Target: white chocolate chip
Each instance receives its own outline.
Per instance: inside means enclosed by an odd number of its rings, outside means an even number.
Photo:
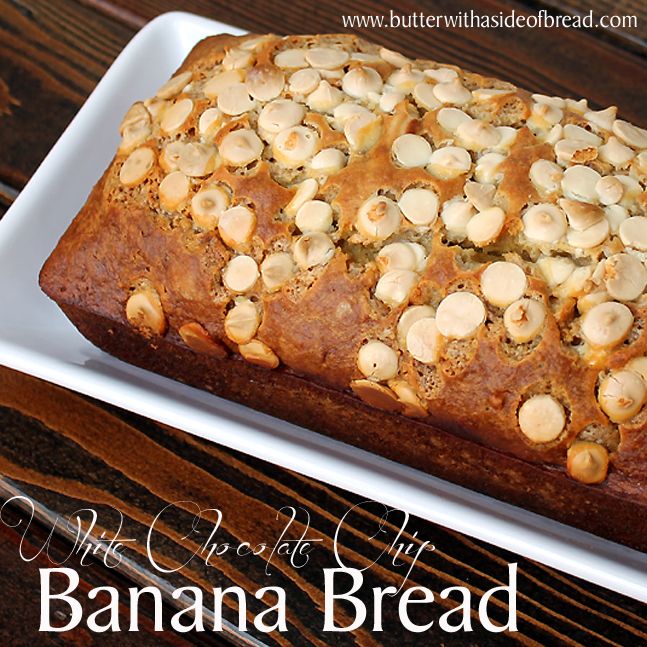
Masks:
[[[276,134],[289,128],[300,124],[305,115],[305,108],[302,104],[286,99],[279,99],[271,102],[264,106],[259,116],[258,123],[259,129],[267,133]]]
[[[619,301],[631,301],[638,298],[643,292],[647,283],[647,271],[641,261],[633,255],[623,253],[619,253],[608,258],[604,263],[604,280],[606,289],[612,298]]]
[[[253,61],[253,54],[249,51],[237,48],[232,48],[227,51],[221,63],[222,67],[226,70],[243,69],[249,67]]]
[[[436,97],[434,91],[434,87],[426,82],[422,82],[415,85],[412,91],[413,97],[417,103],[425,109],[430,111],[439,108],[442,104]]]
[[[549,105],[549,106],[562,109],[566,107],[566,102],[563,98],[554,96],[550,96],[534,93],[536,94],[532,94],[532,98],[536,103],[540,104]]]
[[[252,289],[258,279],[259,275],[258,267],[255,261],[252,257],[244,255],[239,255],[231,259],[224,269],[223,274],[223,282],[226,287],[233,292],[238,293],[243,293]]]
[[[456,108],[441,108],[437,114],[437,121],[442,128],[452,134],[456,132],[457,128],[463,124],[468,123],[473,120],[470,116],[461,110]]]
[[[593,307],[582,317],[581,330],[584,337],[591,346],[598,348],[607,348],[615,346],[624,340],[628,334],[633,324],[633,314],[626,305],[615,302],[605,302]]]
[[[457,78],[451,81],[443,83],[439,83],[435,85],[433,91],[435,96],[440,102],[445,104],[464,105],[470,102],[472,95],[470,91],[463,86],[459,78]]]
[[[214,75],[210,80],[206,82],[203,88],[203,93],[210,99],[216,99],[218,95],[232,85],[240,83],[244,80],[244,70],[229,70]]]
[[[150,136],[152,132],[151,127],[151,115],[142,102],[134,103],[123,118],[119,129],[122,139],[119,149],[120,152],[125,153],[144,143]]]
[[[546,309],[543,303],[533,299],[524,298],[513,302],[506,308],[503,319],[507,334],[517,343],[525,343],[535,338],[540,332],[544,324],[546,313]]]
[[[130,296],[126,304],[126,316],[129,323],[145,335],[163,335],[167,329],[167,322],[158,293],[152,288],[146,288],[135,292]]]
[[[621,203],[626,206],[630,206],[632,202],[638,199],[643,190],[639,182],[634,178],[627,175],[618,175],[614,177],[623,185],[623,195],[621,199]]]
[[[454,69],[448,68],[438,68],[434,69],[424,69],[424,75],[432,79],[437,83],[448,83],[458,78],[458,73]]]
[[[592,271],[591,266],[582,266],[576,267],[566,280],[553,291],[554,296],[558,298],[580,298],[590,291],[590,280],[592,276]]]
[[[302,269],[309,269],[315,266],[327,264],[332,258],[335,252],[335,248],[333,243],[329,236],[321,232],[310,232],[299,237],[296,241],[293,248],[294,258],[298,266]]]
[[[246,344],[239,345],[238,349],[243,358],[247,361],[265,368],[273,369],[279,366],[280,361],[278,357],[268,345],[256,339]]]
[[[622,168],[626,166],[631,162],[635,155],[634,151],[630,148],[622,143],[618,138],[611,136],[606,143],[599,147],[598,151],[598,155],[601,160],[610,164],[617,168]]]
[[[535,103],[532,107],[531,112],[531,116],[527,121],[527,125],[540,129],[549,129],[554,125],[560,123],[563,118],[563,111],[561,108],[545,103]]]
[[[215,146],[194,142],[184,143],[178,151],[177,166],[184,174],[190,177],[203,177],[212,173],[216,167],[217,159],[217,154]]]
[[[224,321],[224,327],[225,333],[230,340],[237,344],[245,344],[251,341],[254,337],[260,324],[260,317],[257,309],[254,303],[248,299],[239,299],[232,309],[228,311]]]
[[[567,452],[567,470],[569,475],[574,479],[586,484],[598,484],[604,482],[607,476],[609,460],[608,450],[602,445],[598,443],[589,441],[576,441],[569,448]]]
[[[590,203],[567,199],[559,199],[559,205],[566,214],[570,227],[581,232],[591,227],[604,219],[604,212],[601,207]]]
[[[471,156],[467,150],[461,147],[453,146],[448,146],[435,150],[431,155],[427,169],[431,174],[440,179],[453,179],[468,172],[472,164]]]
[[[305,233],[314,231],[327,232],[332,225],[333,218],[332,215],[332,208],[328,203],[321,200],[308,200],[298,210],[296,214],[295,223],[301,232]]]
[[[618,203],[622,199],[624,191],[624,187],[621,181],[614,176],[604,176],[597,183],[595,189],[600,201],[604,205],[610,205]]]
[[[252,37],[245,40],[239,44],[240,49],[247,51],[254,51],[260,48],[267,41],[272,38],[272,36],[262,35],[263,36]]]
[[[205,136],[214,131],[216,127],[222,123],[223,116],[221,111],[216,108],[207,108],[201,115],[198,122],[198,129],[201,136]]]
[[[498,307],[505,308],[513,302],[519,300],[525,292],[527,285],[527,280],[526,275],[522,268],[514,263],[503,261],[497,261],[487,266],[481,276],[480,286],[484,297],[492,304]]]
[[[217,101],[217,106],[224,114],[232,116],[240,115],[255,108],[256,102],[249,94],[248,87],[243,83],[236,83],[222,90],[218,96]]]
[[[349,118],[360,113],[364,113],[373,114],[370,110],[356,103],[349,102],[345,102],[340,104],[334,109],[333,114],[334,119],[337,125],[343,128],[344,125]]]
[[[556,440],[562,432],[566,424],[566,418],[563,407],[555,398],[549,395],[542,394],[533,396],[524,402],[520,408],[518,415],[520,428],[523,434],[534,443],[546,443]]]
[[[305,56],[307,50],[295,48],[286,49],[275,55],[274,62],[276,66],[282,68],[304,68],[308,66],[308,63]]]
[[[375,290],[375,297],[384,303],[392,307],[397,307],[407,302],[411,292],[418,282],[418,276],[414,271],[397,269],[386,272],[378,281]]]
[[[378,341],[369,341],[362,346],[359,350],[357,364],[359,369],[366,378],[382,381],[388,380],[393,378],[397,375],[398,369],[398,354],[391,348],[382,342]]]
[[[359,233],[367,239],[372,241],[383,240],[395,233],[400,225],[400,211],[398,205],[392,200],[383,196],[376,196],[364,202],[358,211],[356,219],[355,226]]]
[[[327,148],[318,152],[312,159],[310,165],[311,170],[319,174],[330,175],[339,172],[346,164],[346,157],[341,150],[334,148]]]
[[[315,131],[304,126],[293,126],[282,131],[277,135],[272,144],[272,152],[276,160],[290,168],[301,166],[316,153],[319,143],[319,136]]]
[[[465,121],[458,125],[455,132],[459,139],[460,144],[469,150],[479,151],[483,149],[495,147],[501,139],[501,135],[495,127],[484,121],[477,119],[472,119],[469,121]]]
[[[192,71],[185,71],[171,78],[158,89],[156,96],[161,99],[169,99],[174,97],[181,92],[184,87],[191,81],[192,75]]]
[[[444,224],[448,232],[456,236],[462,237],[466,236],[466,230],[467,224],[474,214],[475,210],[471,204],[465,201],[460,200],[452,202],[445,203],[441,215]]]
[[[313,199],[316,195],[320,187],[314,178],[308,178],[299,184],[293,197],[283,210],[288,216],[295,216],[301,206],[306,202]]]
[[[568,229],[566,238],[569,245],[576,248],[583,249],[590,249],[598,246],[607,240],[610,230],[608,221],[604,218],[598,222],[583,230],[579,230],[572,228]]]
[[[563,127],[559,124],[555,124],[548,132],[544,133],[538,133],[536,136],[540,142],[549,144],[553,146],[559,142],[562,138],[563,134]]]
[[[624,245],[642,251],[647,251],[647,217],[639,216],[633,216],[622,221],[619,227],[619,231],[620,237]]]
[[[193,220],[197,226],[206,231],[212,230],[217,227],[219,217],[229,204],[229,197],[226,191],[220,187],[216,186],[202,189],[194,195],[191,201],[191,211]]]
[[[385,246],[381,249],[376,258],[376,262],[381,273],[385,273],[392,270],[422,271],[426,260],[426,255],[424,247],[416,243],[404,242],[397,242]]]
[[[598,400],[601,408],[613,422],[623,423],[634,417],[642,409],[647,393],[643,379],[636,372],[629,370],[621,370],[610,374],[600,385],[598,393]]]
[[[597,148],[593,146],[585,141],[566,139],[562,139],[554,144],[554,149],[557,161],[564,163],[587,161],[595,159],[598,154]]]
[[[481,102],[488,101],[496,97],[514,93],[516,91],[512,89],[481,88],[478,88],[472,91],[472,93],[474,100]]]
[[[615,120],[617,112],[617,107],[611,106],[603,110],[597,111],[588,111],[582,116],[591,124],[602,130],[611,131],[613,122]]]
[[[321,77],[318,71],[310,68],[300,69],[292,74],[289,79],[289,91],[294,94],[302,95],[306,95],[311,93],[318,87]]]
[[[500,170],[500,164],[506,159],[502,154],[493,152],[480,156],[476,163],[474,171],[474,177],[478,182],[486,184],[498,184],[504,176]]]
[[[467,199],[479,212],[494,206],[492,205],[496,189],[494,185],[490,184],[483,184],[478,182],[468,181],[464,187],[464,192]]]
[[[474,215],[466,225],[466,233],[469,240],[476,245],[481,247],[492,243],[498,238],[503,228],[505,221],[505,213],[500,207],[491,207]]]
[[[119,178],[122,184],[128,187],[136,186],[144,180],[151,170],[155,161],[155,155],[152,149],[147,147],[142,147],[134,150],[123,163],[119,173]]]
[[[163,131],[168,134],[175,132],[182,127],[192,112],[193,110],[193,100],[186,98],[178,101],[169,107],[163,112],[162,119],[160,126]]]
[[[379,50],[379,54],[382,59],[388,63],[396,67],[402,67],[411,63],[410,59],[407,58],[398,52],[382,47]]]
[[[371,406],[382,410],[396,412],[401,412],[403,408],[402,404],[398,399],[396,395],[390,388],[371,380],[362,379],[360,380],[354,380],[351,384],[351,389],[362,401]]]
[[[380,97],[378,103],[379,109],[383,112],[392,113],[396,107],[405,97],[405,93],[395,90],[385,90]]]
[[[612,125],[612,132],[623,142],[633,148],[638,150],[647,148],[647,130],[643,129],[623,120],[616,119]]]
[[[572,199],[587,202],[595,202],[597,199],[597,193],[595,189],[597,182],[601,179],[601,175],[592,168],[582,165],[575,165],[565,170],[561,185],[565,196]]]
[[[420,167],[425,166],[429,161],[432,151],[431,146],[427,140],[419,135],[411,134],[404,134],[395,139],[392,145],[392,153],[395,160],[401,165],[407,168]]]
[[[567,109],[580,115],[582,115],[588,111],[588,104],[587,100],[583,98],[579,100],[575,100],[570,98],[565,99]]]
[[[264,147],[263,143],[254,131],[249,129],[240,129],[228,133],[222,140],[219,147],[220,154],[224,162],[229,165],[236,166],[246,166],[261,157]]]
[[[475,295],[469,292],[455,292],[444,298],[439,304],[436,315],[436,324],[440,333],[445,337],[451,339],[462,339],[474,336],[486,319],[486,310],[481,300]]]
[[[414,388],[404,380],[395,379],[388,382],[389,386],[397,396],[399,401],[404,407],[403,411],[404,415],[416,418],[422,418],[428,415],[426,407],[421,402]]]
[[[570,258],[564,257],[542,257],[536,262],[549,288],[553,288],[565,282],[575,269],[575,264]]]
[[[333,70],[342,67],[349,59],[349,54],[343,50],[323,47],[316,47],[305,52],[305,58],[311,67],[329,70]]]
[[[405,93],[410,93],[416,85],[424,80],[423,74],[418,70],[412,69],[410,65],[407,64],[392,73],[389,77],[387,81],[388,84],[398,90]]]
[[[552,243],[558,242],[567,232],[567,224],[565,215],[561,209],[555,205],[548,203],[542,203],[530,207],[525,213],[522,218],[525,236],[530,240],[539,242]]]
[[[164,177],[158,187],[160,206],[167,211],[175,211],[181,204],[185,202],[188,196],[190,188],[190,182],[187,176],[179,171],[175,171]]]
[[[242,205],[237,205],[226,210],[219,216],[218,230],[223,241],[231,248],[238,250],[248,245],[254,232],[256,224],[256,217],[253,211]]]
[[[412,323],[409,327],[406,337],[406,349],[415,359],[425,364],[430,364],[437,361],[442,341],[442,338],[438,330],[434,317],[423,317]]]
[[[344,134],[353,151],[360,153],[366,152],[376,144],[380,137],[382,122],[381,117],[370,112],[370,111],[354,114],[346,120],[344,124]]]
[[[629,361],[624,369],[633,371],[640,375],[646,386],[647,384],[647,359],[646,355],[641,357],[636,357]]]
[[[610,205],[604,208],[605,216],[610,225],[610,229],[613,234],[619,234],[619,228],[623,221],[629,217],[628,213],[625,207],[618,205]]]
[[[270,101],[280,95],[284,86],[284,75],[276,66],[264,64],[255,66],[247,72],[245,84],[248,92],[254,99],[264,102]]]
[[[494,149],[499,150],[506,151],[511,148],[516,140],[519,131],[515,128],[507,126],[499,126],[495,128],[499,136],[499,140]]]
[[[563,128],[564,137],[568,140],[580,141],[597,148],[604,142],[600,137],[580,126],[573,124],[566,124]]]
[[[375,69],[368,67],[357,67],[352,69],[344,75],[342,82],[342,88],[345,93],[353,98],[364,99],[372,92],[380,92],[382,88],[383,84],[381,76]]]
[[[417,226],[431,226],[438,217],[439,200],[437,195],[432,189],[416,188],[405,190],[397,203],[402,213],[408,221]]]
[[[415,322],[425,318],[434,318],[435,312],[431,306],[425,305],[418,305],[407,308],[401,315],[397,325],[397,336],[398,342],[401,347],[406,347],[406,338],[410,328]]]
[[[342,103],[344,96],[343,92],[330,84],[327,80],[322,80],[314,91],[309,94],[306,99],[307,104],[310,109],[319,112],[332,113],[335,108]]]
[[[292,257],[289,253],[283,252],[277,252],[267,256],[261,264],[261,274],[264,286],[268,291],[272,292],[281,288],[293,276],[295,268]]]

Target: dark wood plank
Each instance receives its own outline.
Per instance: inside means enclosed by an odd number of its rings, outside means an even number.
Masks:
[[[286,535],[294,539],[306,530],[304,508],[311,515],[307,536],[321,540],[304,568],[294,568],[285,557],[273,556],[268,577],[265,557],[241,558],[229,553],[216,559],[212,568],[194,560],[178,573],[162,578],[170,586],[192,584],[206,588],[236,584],[250,592],[267,585],[282,585],[288,593],[288,634],[262,638],[276,644],[291,644],[295,635],[310,644],[328,644],[337,637],[322,632],[322,569],[336,566],[332,551],[335,528],[346,511],[361,500],[356,496],[174,430],[7,369],[0,369],[0,472],[7,480],[2,487],[17,487],[45,507],[64,515],[89,504],[99,511],[99,527],[110,533],[118,527],[119,511],[125,515],[123,536],[137,538],[137,544],[127,552],[137,567],[130,575],[144,583],[151,580],[151,570],[143,554],[148,524],[168,502],[191,501],[203,507],[219,507],[224,517],[216,538],[222,542],[250,541],[252,545],[278,538],[287,518],[283,506],[301,507],[296,525]],[[519,633],[503,637],[477,629],[472,635],[441,635],[445,645],[500,645],[511,640],[524,644],[638,644],[647,637],[643,605],[456,533],[419,519],[412,519],[404,535],[405,541],[432,540],[437,550],[423,554],[413,570],[409,581],[437,591],[452,585],[468,586],[475,596],[505,580],[508,563],[519,561]],[[365,568],[395,535],[397,515],[385,527],[383,539],[368,541],[378,527],[381,506],[374,504],[352,518],[348,532],[340,536],[340,554],[352,565]],[[193,505],[183,502],[164,518],[155,539],[155,557],[166,565],[184,563],[198,547],[194,537],[184,540],[193,516]],[[391,603],[384,608],[385,632],[377,638],[365,629],[339,639],[340,643],[397,645],[420,640],[404,631],[397,618],[397,608]],[[396,567],[384,558],[367,570],[362,597],[367,602],[368,587],[398,585],[406,567]],[[493,616],[502,623],[508,611],[505,602],[497,602]],[[252,613],[260,611],[264,604],[247,599]],[[202,539],[208,534],[208,522],[197,525]],[[432,617],[436,617],[448,603],[439,600]],[[227,608],[226,617],[235,622],[235,608]]]
[[[607,38],[621,46],[629,48],[644,54],[647,47],[647,4],[642,0],[538,0],[529,4],[549,9],[554,13],[578,16],[586,16],[593,11],[594,26],[590,31],[599,37]],[[614,17],[616,21],[606,21],[606,24],[600,24],[602,16]]]
[[[79,5],[71,0],[16,2],[1,1],[0,6],[0,140],[2,147],[0,158],[0,182],[16,189],[22,188],[110,64],[134,33],[133,29]]]

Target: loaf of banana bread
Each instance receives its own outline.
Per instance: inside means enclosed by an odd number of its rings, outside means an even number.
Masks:
[[[647,297],[647,131],[616,117],[616,107],[593,111],[585,101],[527,93],[511,84],[427,60],[413,60],[350,35],[224,37],[202,40],[155,96],[133,104],[121,124],[121,145],[108,168],[41,271],[41,286],[89,340],[118,357],[311,428],[382,455],[647,551]]]

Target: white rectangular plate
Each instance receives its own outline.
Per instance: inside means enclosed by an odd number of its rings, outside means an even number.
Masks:
[[[599,538],[454,485],[298,427],[294,426],[124,363],[100,351],[83,338],[38,287],[38,271],[112,157],[118,143],[118,124],[132,102],[150,95],[169,77],[197,41],[208,35],[226,32],[237,34],[242,30],[186,13],[170,13],[157,18],[140,31],[119,56],[0,223],[0,363],[182,429],[205,438],[371,498],[379,491],[382,502],[647,602],[647,555]]]

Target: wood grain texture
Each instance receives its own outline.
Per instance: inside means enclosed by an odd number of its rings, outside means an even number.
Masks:
[[[334,531],[344,513],[361,499],[353,495],[206,442],[186,434],[6,369],[0,369],[0,474],[45,508],[64,516],[90,504],[99,511],[99,528],[114,532],[119,522],[119,510],[126,516],[122,536],[137,538],[137,545],[128,553],[136,567],[131,576],[139,579],[140,586],[150,582],[153,575],[144,554],[146,534],[153,517],[170,501],[192,502],[222,510],[223,521],[217,536],[220,542],[248,541],[253,545],[277,538],[287,519],[283,506],[294,506],[303,509],[287,536],[296,538],[305,530],[305,508],[311,516],[308,537],[322,540],[305,568],[294,568],[284,557],[274,556],[266,574],[266,558],[219,557],[210,568],[195,559],[178,574],[162,579],[170,587],[191,584],[206,588],[236,584],[251,592],[268,585],[282,585],[288,592],[288,634],[268,641],[272,644],[328,644],[332,635],[323,633],[322,569],[336,566],[332,552]],[[442,635],[443,645],[547,644],[580,645],[628,645],[647,640],[644,606],[511,554],[418,519],[412,519],[403,539],[415,543],[430,538],[437,550],[424,554],[413,570],[410,582],[438,590],[454,585],[468,586],[476,594],[503,583],[509,562],[519,561],[519,633],[501,637],[477,630],[471,635]],[[173,514],[165,515],[155,537],[154,554],[166,567],[184,563],[209,531],[208,523],[198,524],[199,535],[185,539],[195,508],[189,503],[181,503]],[[381,506],[374,504],[352,518],[352,524],[339,543],[341,556],[351,565],[364,569],[394,536],[396,525],[387,523],[383,540],[368,541],[378,527]],[[340,644],[372,644],[395,645],[416,639],[401,628],[393,603],[384,609],[385,633],[378,638],[365,630],[338,639]],[[366,571],[364,595],[373,586],[397,585],[404,571],[382,559]],[[505,602],[497,602],[492,616],[503,623],[507,613]],[[257,613],[264,605],[251,600],[247,608]],[[439,600],[435,618],[449,603]],[[235,622],[234,608],[227,610],[226,618]]]
[[[641,0],[568,0],[564,2],[560,0],[538,0],[528,3],[537,7],[546,8],[555,13],[584,16],[592,12],[597,25],[591,30],[596,36],[605,38],[621,46],[628,47],[643,55],[647,46],[647,4]],[[608,26],[597,24],[602,16],[617,17],[622,20],[616,26]]]
[[[191,584],[205,589],[236,584],[251,592],[268,585],[282,585],[288,593],[288,634],[258,637],[271,644],[300,645],[502,645],[647,645],[646,606],[420,519],[412,519],[404,539],[418,546],[421,539],[431,539],[437,550],[424,554],[409,580],[437,591],[452,585],[466,585],[475,595],[504,581],[508,562],[519,562],[519,634],[503,635],[485,633],[412,635],[402,630],[394,603],[384,605],[385,631],[380,635],[365,630],[335,635],[323,633],[322,569],[335,566],[331,541],[340,518],[360,499],[353,495],[7,369],[0,369],[0,491],[5,497],[20,491],[36,501],[40,521],[33,539],[37,546],[53,521],[91,504],[100,514],[96,533],[114,531],[124,513],[123,535],[137,539],[137,548],[128,553],[131,559],[117,574],[97,564],[79,568],[85,588],[112,583],[117,586],[159,584],[167,593],[168,612],[175,603],[168,595],[173,587]],[[342,13],[384,13],[384,6],[370,0],[353,3],[272,2],[192,0],[180,4],[171,0],[56,0],[0,0],[0,218],[116,55],[137,30],[158,13],[179,7],[254,31],[295,32],[340,31]],[[462,30],[363,30],[364,36],[414,55],[456,62],[473,70],[502,77],[538,91],[590,98],[593,106],[620,103],[624,116],[644,125],[644,46],[620,47],[622,39],[601,41],[598,33],[537,30],[466,31]],[[159,579],[144,557],[145,536],[153,516],[170,502],[183,500],[221,509],[225,519],[216,537],[224,542],[275,540],[288,519],[283,506],[300,508],[300,516],[288,536],[295,539],[305,528],[305,509],[311,514],[308,536],[322,540],[307,566],[297,570],[283,557],[274,557],[268,576],[264,557],[242,559],[229,553],[207,566],[195,559],[178,574]],[[0,523],[0,585],[6,593],[0,612],[1,644],[94,644],[88,632],[44,642],[25,631],[36,624],[36,568],[44,561],[27,566],[18,559],[15,535]],[[188,539],[195,508],[186,502],[167,515],[156,536],[155,557],[167,567],[184,563],[208,536],[213,516],[200,523]],[[349,564],[365,568],[394,535],[397,526],[387,523],[384,536],[371,542],[383,511],[376,504],[353,516],[339,548]],[[533,11],[554,1],[533,3],[532,9],[512,0],[442,1],[398,3],[398,12],[450,13],[473,8],[478,12]],[[411,559],[397,568],[384,559],[367,571],[365,588],[398,584]],[[175,636],[167,631],[152,639],[173,644],[219,644],[215,634]],[[602,0],[594,3],[597,13],[644,12],[645,4],[630,0],[612,3]],[[136,635],[121,634],[118,644],[150,645],[147,632]],[[440,600],[435,610],[414,615],[419,622],[436,618],[453,603]],[[55,536],[53,555],[70,548],[69,536],[60,530]],[[503,623],[508,611],[502,601],[492,603],[494,620]],[[560,10],[582,11],[589,0],[570,0]],[[248,621],[265,604],[248,597]],[[237,606],[229,599],[224,617],[235,622]],[[236,642],[234,633],[221,638]],[[10,514],[25,514],[15,507]]]

